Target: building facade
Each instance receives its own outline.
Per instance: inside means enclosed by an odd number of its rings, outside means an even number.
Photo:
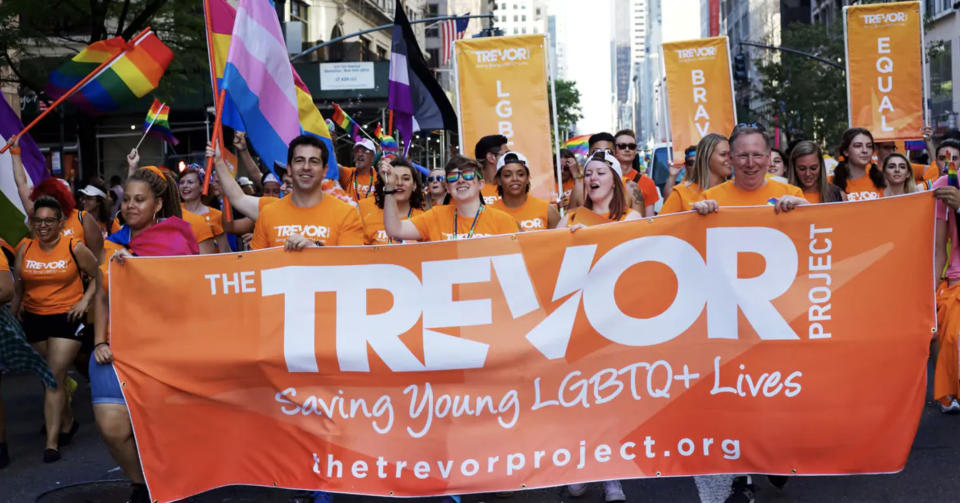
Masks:
[[[960,75],[960,10],[953,0],[925,0],[924,5],[929,22],[925,37],[928,54],[927,74],[929,94],[930,124],[939,133],[947,129],[960,127],[960,89],[955,85],[955,81]]]

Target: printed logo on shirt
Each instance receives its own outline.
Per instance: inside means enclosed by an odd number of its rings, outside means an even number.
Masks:
[[[869,191],[865,191],[861,192],[851,192],[847,194],[848,201],[862,201],[867,200],[878,199],[879,195],[875,192]]]
[[[389,241],[389,237],[387,234],[385,230],[379,230],[377,233],[376,237],[376,241],[381,242],[385,242]]]
[[[443,232],[441,233],[445,240],[459,240],[466,239],[492,236],[493,234],[478,233],[474,233],[472,236],[468,233],[458,233],[455,235],[452,233],[447,233]]]
[[[496,201],[500,199],[500,195],[489,195],[487,196],[483,196],[484,198],[485,204],[490,205],[494,204]]]
[[[43,262],[27,259],[25,262],[25,268],[30,270],[39,271],[46,271],[65,270],[67,267],[67,261],[63,260],[48,262]]]
[[[323,239],[327,239],[330,234],[329,228],[325,226],[315,225],[298,225],[280,225],[274,227],[278,239],[285,239],[293,235],[298,234],[308,238]]]
[[[519,223],[521,230],[527,231],[528,230],[532,230],[545,229],[545,226],[541,218],[533,218],[535,219],[521,220]]]
[[[74,229],[70,228],[65,228],[61,233],[62,236],[67,237],[71,237],[75,235]]]

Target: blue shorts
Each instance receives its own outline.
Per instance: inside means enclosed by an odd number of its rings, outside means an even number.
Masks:
[[[104,364],[97,363],[93,354],[91,354],[89,362],[89,375],[92,399],[92,404],[121,404],[125,405],[125,400],[120,387],[119,380],[112,363]]]

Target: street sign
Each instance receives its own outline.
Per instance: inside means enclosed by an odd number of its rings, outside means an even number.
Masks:
[[[340,62],[338,63],[324,63],[320,64],[320,70],[321,90],[325,91],[334,90],[361,89],[371,89],[375,88],[374,62]]]

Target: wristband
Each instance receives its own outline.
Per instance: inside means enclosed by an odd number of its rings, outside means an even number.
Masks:
[[[401,191],[402,190],[394,188],[392,189],[388,189],[384,188],[383,193],[385,195],[391,195]]]
[[[19,147],[12,147],[8,150],[10,151],[11,155],[20,155],[21,153],[21,148]]]
[[[95,343],[94,348],[95,348],[102,345],[106,345],[108,346],[111,344],[108,342],[101,342],[96,344]]]

